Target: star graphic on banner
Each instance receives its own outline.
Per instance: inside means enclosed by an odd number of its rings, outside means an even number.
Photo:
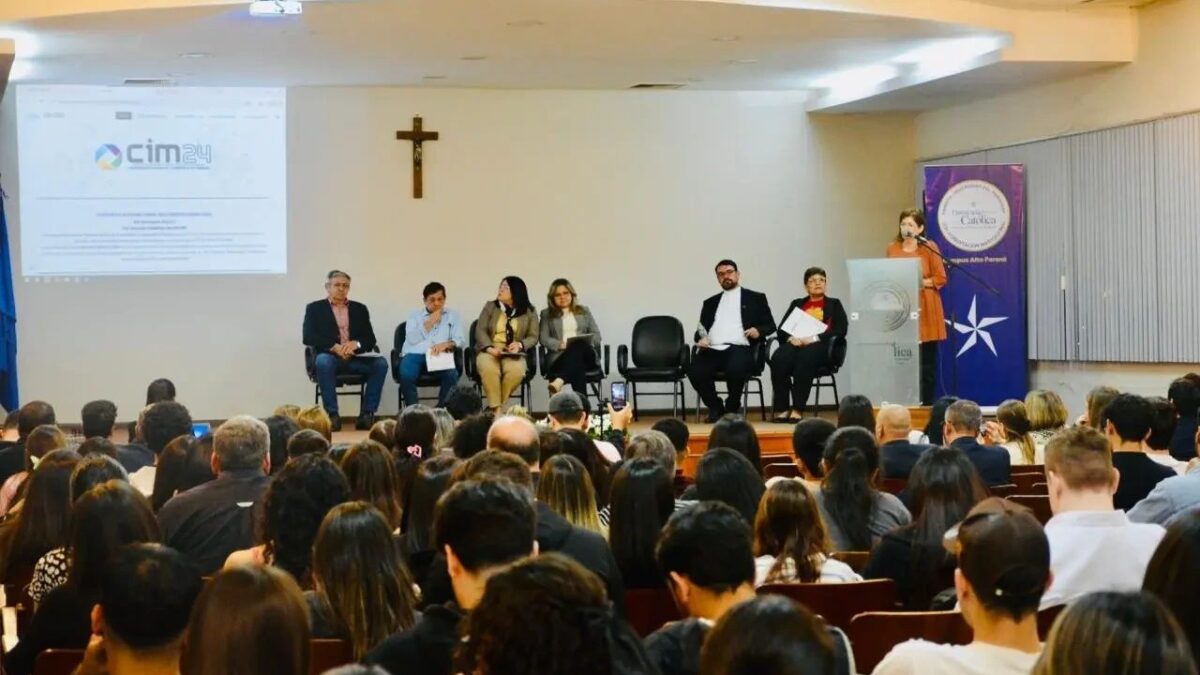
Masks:
[[[963,324],[946,320],[947,324],[952,326],[958,333],[968,336],[955,358],[960,357],[975,346],[981,339],[994,355],[998,356],[991,334],[985,329],[1008,319],[1010,317],[985,317],[977,320],[977,296],[973,296],[967,318],[968,324]]]

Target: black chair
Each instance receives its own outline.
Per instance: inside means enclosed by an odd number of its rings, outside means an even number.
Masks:
[[[747,379],[743,391],[743,397],[742,406],[743,410],[748,412],[751,395],[757,395],[759,399],[761,416],[763,421],[767,421],[767,415],[762,378],[763,373],[766,366],[770,349],[769,345],[772,340],[760,340],[754,347],[754,364],[750,375]],[[714,382],[719,384],[727,382],[727,375],[722,371],[714,372]],[[697,394],[696,407],[696,416],[700,417],[700,409],[702,402]],[[693,346],[691,354],[695,357],[698,347]]]
[[[393,347],[390,353],[390,366],[393,379],[396,384],[400,385],[400,373],[399,368],[402,348],[406,338],[406,322],[401,322],[394,331]],[[417,381],[419,400],[437,400],[438,396],[426,397],[420,396],[420,387],[440,387],[440,379],[438,375],[429,373],[423,366]],[[455,366],[458,373],[463,373],[463,350],[457,346],[454,352]],[[399,390],[399,398],[401,409],[404,407],[402,390]]]
[[[365,392],[366,376],[352,373],[338,373],[336,377],[336,396],[358,396],[361,408]],[[315,363],[316,353],[313,347],[305,346],[305,366],[308,377],[314,385],[314,403],[320,403],[320,388],[316,378]]]
[[[591,410],[600,415],[603,411],[599,410],[599,405],[604,399],[601,386],[610,371],[610,345],[603,345],[595,348],[597,360],[597,366],[585,373],[587,382],[591,389],[591,392],[576,392],[585,397],[590,395],[595,397],[597,401],[597,406]],[[538,367],[543,376],[549,378],[546,365],[549,351],[543,346],[539,346],[537,350]]]
[[[618,371],[628,381],[630,402],[633,406],[635,420],[639,413],[637,384],[672,384],[672,392],[647,392],[642,395],[670,395],[672,399],[672,415],[686,414],[686,401],[684,397],[684,384],[690,353],[684,339],[683,325],[676,317],[660,316],[642,317],[634,324],[630,346],[622,345],[618,347]]]
[[[848,348],[846,336],[835,336],[828,341],[829,351],[828,365],[818,368],[814,377],[812,387],[815,393],[814,409],[819,409],[820,403],[820,393],[822,388],[832,388],[835,407],[840,400],[837,387],[836,375],[844,365]],[[828,382],[823,382],[823,378],[828,378]]]
[[[537,373],[537,361],[536,350],[527,350],[525,354],[527,366],[525,375],[520,386],[517,390],[516,395],[522,407],[529,409],[532,401],[532,392],[530,384]],[[468,338],[470,347],[469,354],[464,356],[463,363],[468,377],[475,383],[476,389],[482,393],[482,384],[474,362],[477,350],[477,344],[475,338],[476,321],[471,322]]]

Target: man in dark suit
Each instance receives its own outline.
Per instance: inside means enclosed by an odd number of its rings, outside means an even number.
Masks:
[[[876,423],[876,435],[880,445],[880,469],[884,478],[908,479],[913,467],[924,452],[932,446],[922,444],[915,444],[908,441],[911,430],[911,414],[905,406],[892,404],[881,407]]]
[[[1011,483],[1011,456],[1005,449],[980,443],[978,438],[982,424],[982,412],[978,404],[970,400],[960,399],[947,408],[943,430],[944,438],[948,446],[960,449],[976,467],[984,483],[989,487]]]
[[[25,442],[31,432],[39,426],[56,424],[56,418],[54,409],[50,404],[43,401],[31,401],[20,408],[18,415],[18,442],[0,450],[0,484],[10,477],[25,470],[26,465],[25,450]]]
[[[336,390],[336,378],[339,373],[352,373],[367,377],[366,389],[356,428],[367,431],[373,424],[388,370],[387,361],[379,353],[367,306],[348,299],[351,280],[348,274],[338,269],[328,272],[325,287],[329,297],[307,304],[303,326],[303,343],[315,350],[315,373],[324,408],[330,417],[335,431],[341,427]]]
[[[707,299],[703,304],[700,319],[700,326],[695,335],[697,351],[690,364],[688,378],[708,409],[707,422],[715,422],[724,413],[739,412],[744,385],[754,368],[754,348],[777,329],[765,295],[739,286],[740,277],[736,263],[731,260],[721,260],[714,270],[722,292]],[[728,395],[726,402],[722,403],[716,392],[714,376],[719,370],[725,373]]]

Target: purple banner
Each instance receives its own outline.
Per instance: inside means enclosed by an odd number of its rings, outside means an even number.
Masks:
[[[946,265],[949,281],[942,291],[948,339],[939,346],[937,395],[953,395],[989,406],[1010,398],[1023,399],[1028,390],[1027,331],[1025,265],[1025,193],[1023,165],[998,164],[973,166],[934,166],[925,168],[925,209],[928,237],[937,243],[943,255],[963,269]]]

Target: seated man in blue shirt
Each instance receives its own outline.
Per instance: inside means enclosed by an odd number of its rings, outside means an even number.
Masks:
[[[423,289],[424,307],[410,313],[407,318],[405,343],[402,348],[399,369],[400,385],[405,406],[418,404],[417,378],[426,371],[426,354],[453,353],[455,349],[466,346],[466,342],[460,316],[456,311],[445,308],[446,296],[445,286],[437,282],[430,282]],[[440,388],[437,406],[442,406],[460,376],[456,367],[441,371],[436,371],[440,378]]]

